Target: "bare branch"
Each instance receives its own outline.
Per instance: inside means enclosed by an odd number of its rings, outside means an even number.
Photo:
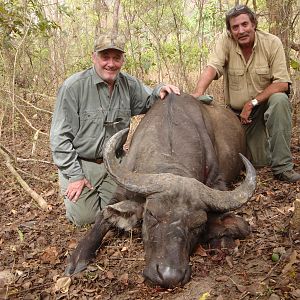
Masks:
[[[32,162],[43,163],[48,164],[55,165],[53,162],[42,160],[27,158],[28,159],[22,158],[17,158],[17,161],[24,162]]]
[[[14,103],[14,107],[20,114],[25,120],[29,126],[30,127],[34,130],[36,131],[40,131],[38,132],[44,135],[49,136],[49,134],[39,130],[40,129],[35,128],[32,124],[27,118],[15,104]]]
[[[17,157],[17,161],[24,162],[42,163],[46,164],[55,165],[54,162],[42,160],[30,158],[21,158]],[[11,151],[2,145],[0,143],[0,149],[2,148],[3,152],[4,150],[6,154],[11,155]]]
[[[118,31],[119,23],[118,25],[119,17],[119,12],[120,0],[116,0],[114,4],[113,21],[113,23],[112,34],[116,36],[118,35]]]
[[[32,107],[36,110],[44,112],[52,115],[53,113],[50,111],[34,106],[33,104],[27,101],[23,98],[15,94],[15,98],[16,97],[23,102]],[[2,91],[9,94],[12,94],[12,92],[4,89],[0,89]]]
[[[22,187],[37,203],[44,211],[48,211],[50,208],[44,198],[31,189],[27,183],[26,183],[15,169],[11,163],[11,161],[9,155],[4,152],[0,146],[0,153],[4,158],[5,159],[5,163],[10,172],[13,174]]]
[[[291,48],[296,51],[299,52],[300,50],[300,44],[297,44],[293,42],[291,42]]]
[[[12,85],[12,96],[11,101],[13,106],[12,113],[12,139],[14,147],[14,156],[16,159],[16,155],[15,130],[15,90],[16,72],[16,67],[18,55],[21,47],[26,38],[29,31],[30,27],[32,23],[32,17],[26,29],[26,31],[21,41],[16,50],[16,52],[14,58],[13,70]]]
[[[33,175],[19,168],[15,168],[21,173],[22,173],[27,176],[34,179],[42,182],[48,184],[56,185],[56,182],[50,181],[51,180],[46,180]]]

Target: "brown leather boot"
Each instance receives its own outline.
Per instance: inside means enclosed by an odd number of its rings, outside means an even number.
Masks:
[[[289,170],[278,174],[275,174],[274,177],[279,180],[282,181],[291,182],[289,183],[295,182],[299,180],[300,180],[300,174],[296,172],[293,170]]]

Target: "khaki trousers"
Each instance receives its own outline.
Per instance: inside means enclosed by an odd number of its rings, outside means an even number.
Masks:
[[[257,167],[267,166],[271,166],[274,175],[293,169],[292,156],[290,149],[291,134],[292,128],[291,104],[288,97],[285,93],[275,93],[269,98],[267,102],[255,107],[251,113],[252,123],[243,126],[246,133],[247,147],[253,165]]]
[[[66,190],[69,182],[67,177],[65,176],[59,171],[59,181],[62,195],[64,196],[64,201],[66,209],[66,216],[74,225],[81,226],[87,224],[94,223],[95,219],[97,213],[107,205],[112,197],[117,185],[107,173],[104,164],[96,164],[98,163],[82,160],[80,160],[81,165],[86,178],[92,185],[95,188],[91,190],[89,188],[85,187],[76,203],[71,202],[65,195]]]

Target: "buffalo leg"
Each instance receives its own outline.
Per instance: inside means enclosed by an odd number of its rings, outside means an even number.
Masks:
[[[70,276],[80,272],[87,268],[88,265],[95,256],[96,252],[100,246],[104,237],[109,230],[114,226],[103,218],[103,214],[102,211],[96,216],[96,220],[94,225],[88,233],[83,238],[79,243],[75,250],[69,258],[67,266],[65,270],[65,275]]]
[[[244,238],[250,234],[250,227],[249,223],[242,218],[238,216],[233,213],[229,212],[229,213],[220,214],[216,214],[212,213],[208,215],[208,220],[206,226],[205,239],[205,243],[211,248],[234,248],[235,244],[234,239],[240,239]]]

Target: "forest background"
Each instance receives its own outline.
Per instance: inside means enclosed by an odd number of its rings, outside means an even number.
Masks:
[[[0,5],[0,77],[0,135],[5,126],[13,140],[19,122],[25,124],[31,141],[36,135],[48,135],[50,118],[59,85],[70,75],[91,66],[91,55],[94,39],[99,32],[114,31],[126,37],[126,62],[124,70],[142,80],[151,86],[163,81],[177,85],[185,92],[191,93],[195,87],[200,72],[205,66],[207,58],[218,34],[224,30],[224,15],[237,1],[196,0],[192,1],[176,0],[143,1],[137,0],[92,0],[88,1],[70,0],[63,1],[49,0],[1,0]],[[280,37],[285,47],[287,62],[293,81],[293,105],[297,112],[299,93],[300,65],[300,0],[266,0],[252,0],[241,4],[247,4],[258,14],[259,28],[270,32]],[[221,81],[216,87],[209,90],[219,101],[223,96]],[[44,118],[48,121],[37,127],[33,118]]]
[[[52,285],[63,272],[67,253],[77,244],[74,238],[84,234],[66,223],[63,207],[58,191],[57,173],[52,161],[49,144],[49,131],[57,90],[68,76],[91,66],[91,57],[94,39],[100,32],[115,31],[126,37],[126,62],[123,70],[152,86],[160,82],[172,83],[189,93],[193,92],[198,78],[219,33],[225,30],[225,12],[239,1],[195,0],[159,0],[155,1],[135,0],[0,0],[0,207],[0,248],[1,252],[0,271],[0,296],[24,299],[36,299],[36,295],[53,293]],[[300,56],[300,0],[254,0],[239,2],[248,5],[257,13],[259,28],[270,32],[280,37],[285,49],[288,67],[293,83],[291,98],[293,109],[293,142],[299,150]],[[288,199],[283,187],[272,189],[267,178],[268,191],[262,184],[256,197],[270,202],[270,198]],[[218,80],[209,88],[208,93],[213,95],[216,101],[223,101],[222,81]],[[263,234],[273,232],[274,218],[270,221],[261,217]],[[110,289],[103,289],[103,294],[115,295],[117,289],[115,285]],[[91,279],[88,278],[83,293],[91,293]],[[298,188],[294,188],[288,197],[290,202],[294,200]],[[109,285],[115,278],[106,272],[105,278]],[[133,287],[129,283],[128,292],[129,300]],[[51,213],[42,214],[39,207]],[[124,268],[116,267],[120,272],[128,267],[128,263]],[[281,211],[288,212],[290,208],[286,206]],[[101,286],[94,289],[99,295]],[[118,285],[119,291],[124,289],[124,285]],[[278,220],[284,221],[279,213]],[[253,252],[254,257],[262,255]],[[268,269],[264,265],[262,273]],[[260,293],[265,294],[269,287]],[[226,286],[218,283],[219,288]],[[267,256],[269,248],[265,246]],[[3,275],[4,270],[10,270]]]

